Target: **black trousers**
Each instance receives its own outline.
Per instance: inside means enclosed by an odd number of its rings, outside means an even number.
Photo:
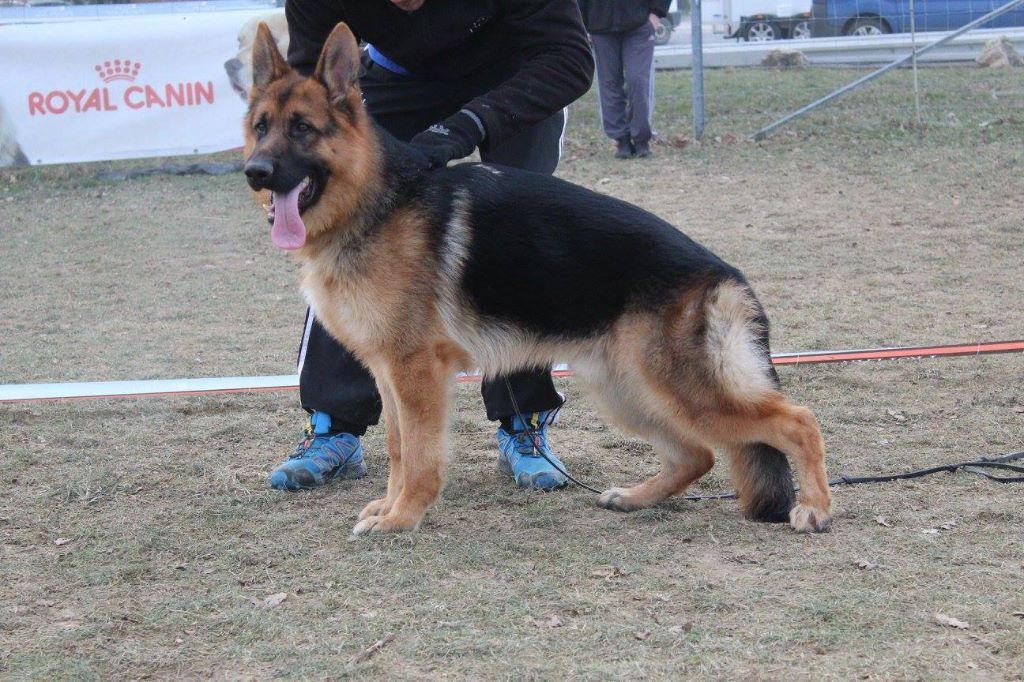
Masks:
[[[361,363],[323,328],[308,310],[299,354],[300,398],[302,407],[308,411],[317,410],[331,415],[333,428],[362,436],[369,425],[377,424],[383,407],[373,377]],[[382,127],[400,139],[407,141],[419,132],[457,112],[474,97],[500,84],[508,74],[487,74],[475,82],[429,82],[395,74],[374,63],[364,54],[360,84],[368,111]],[[566,113],[560,112],[493,146],[485,140],[480,150],[482,160],[538,172],[553,173],[558,163]],[[524,413],[555,409],[564,401],[554,388],[549,369],[519,372],[508,376],[517,406]],[[515,413],[503,376],[481,384],[488,420],[506,419]],[[523,267],[523,263],[509,263],[509,267]]]

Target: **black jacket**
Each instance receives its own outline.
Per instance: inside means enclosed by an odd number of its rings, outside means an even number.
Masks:
[[[590,87],[594,70],[593,57],[575,0],[427,0],[419,10],[405,13],[388,0],[286,0],[286,13],[290,37],[288,62],[302,74],[311,74],[327,36],[337,23],[345,21],[359,40],[370,43],[389,59],[423,80],[452,81],[479,81],[481,95],[462,105],[482,119],[489,139],[502,139],[523,125],[542,121],[583,95]]]
[[[666,17],[671,0],[579,0],[584,22],[589,33],[596,34],[631,31],[643,25],[652,13],[659,17]]]

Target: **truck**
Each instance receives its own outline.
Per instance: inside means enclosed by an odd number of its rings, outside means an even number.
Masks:
[[[701,6],[707,20],[711,21],[714,33],[725,34],[726,38],[755,42],[789,39],[803,39],[811,37],[811,0],[709,0]]]

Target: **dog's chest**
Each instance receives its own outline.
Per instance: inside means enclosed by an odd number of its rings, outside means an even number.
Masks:
[[[307,268],[303,278],[302,291],[315,316],[332,335],[353,349],[375,345],[381,339],[388,336],[391,323],[388,307],[380,305],[382,297],[369,279],[364,277],[347,277],[343,279],[316,268]]]

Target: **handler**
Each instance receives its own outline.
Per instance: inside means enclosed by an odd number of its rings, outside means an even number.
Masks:
[[[480,150],[481,160],[548,174],[553,173],[559,160],[566,118],[565,107],[589,89],[595,66],[576,0],[286,0],[286,15],[290,38],[288,61],[300,74],[311,75],[326,38],[337,23],[344,21],[365,46],[359,83],[369,113],[387,131],[419,148],[433,169]],[[378,422],[382,407],[373,377],[308,311],[298,362],[301,405],[310,415],[305,437],[292,456],[270,475],[269,486],[289,491],[315,487],[337,478],[360,478],[366,473],[359,437]],[[481,385],[488,419],[498,422],[499,467],[523,487],[549,490],[566,485],[566,478],[536,453],[509,396],[504,376]],[[563,403],[547,369],[514,373],[508,377],[519,410],[540,436],[540,447],[557,462],[547,440],[546,428]],[[507,266],[530,278],[529,262],[509,262]]]

